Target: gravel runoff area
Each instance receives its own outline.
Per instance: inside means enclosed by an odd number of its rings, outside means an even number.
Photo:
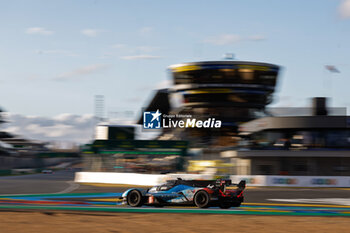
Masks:
[[[101,233],[107,232],[111,233],[130,232],[226,232],[238,232],[242,233],[249,232],[269,233],[278,232],[315,232],[319,233],[326,232],[349,232],[350,226],[350,218],[338,217],[313,217],[279,216],[227,215],[205,214],[166,214],[144,213],[98,213],[43,211],[41,212],[10,212],[4,211],[0,213],[0,228],[3,233],[11,232],[28,233],[48,232],[53,233],[84,233],[88,232]]]

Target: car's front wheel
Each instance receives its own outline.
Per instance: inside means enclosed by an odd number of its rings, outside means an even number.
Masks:
[[[135,190],[132,190],[128,193],[127,198],[127,204],[132,207],[139,207],[143,205],[143,198],[141,192],[139,190],[133,189]]]
[[[206,191],[202,190],[201,190],[199,191],[198,191],[194,197],[194,203],[197,207],[202,208],[207,208],[209,207],[209,203],[210,199],[209,195]]]

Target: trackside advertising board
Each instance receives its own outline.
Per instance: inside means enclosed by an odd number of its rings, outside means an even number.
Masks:
[[[237,182],[240,180],[246,180],[248,186],[271,186],[292,187],[350,187],[350,177],[346,176],[253,176],[255,175],[247,176],[243,176],[234,175],[230,176],[233,182]]]

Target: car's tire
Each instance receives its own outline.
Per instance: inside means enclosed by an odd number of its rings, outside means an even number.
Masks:
[[[194,203],[197,207],[202,208],[207,208],[209,207],[210,197],[208,193],[204,190],[201,190],[197,192],[194,197]]]
[[[234,204],[233,202],[231,206],[234,207],[240,207],[241,203],[242,202],[234,202]]]
[[[227,209],[232,207],[232,203],[231,202],[227,202],[223,201],[221,203],[220,201],[219,207],[223,209]]]
[[[136,189],[132,190],[128,193],[127,198],[127,204],[132,207],[139,207],[143,205],[143,199],[142,195],[140,191]]]

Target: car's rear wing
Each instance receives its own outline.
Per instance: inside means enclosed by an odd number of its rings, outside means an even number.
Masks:
[[[183,180],[180,178],[175,179],[177,180],[167,180],[167,184],[172,185],[179,185],[181,184],[190,186],[195,187],[204,187],[211,186],[215,187],[226,186],[236,186],[240,189],[242,190],[245,189],[246,184],[245,180],[241,180],[238,184],[234,183],[232,183],[231,179],[226,179],[206,180]]]
[[[242,190],[245,189],[246,185],[246,181],[245,180],[241,180],[238,184],[236,183],[231,183],[233,182],[229,179],[217,179],[216,181],[216,185],[219,186],[237,186],[238,188]]]
[[[238,189],[244,190],[246,186],[246,181],[245,180],[241,180],[238,184],[234,184],[238,187]]]

